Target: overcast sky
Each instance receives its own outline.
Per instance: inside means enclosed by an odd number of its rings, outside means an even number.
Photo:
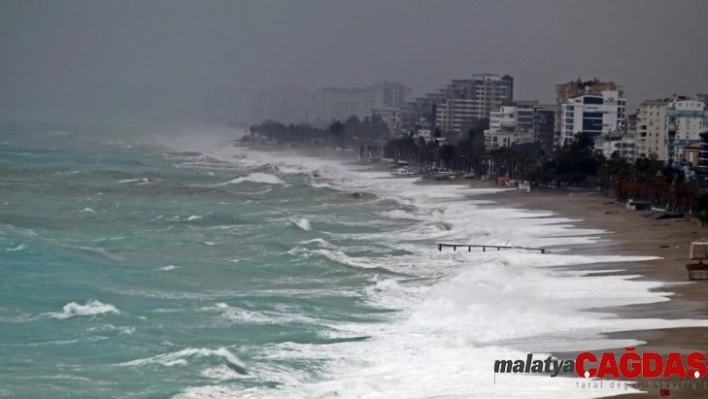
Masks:
[[[326,86],[363,86],[379,80],[398,80],[414,88],[416,96],[441,86],[451,79],[467,77],[475,72],[508,73],[516,78],[515,98],[553,101],[554,84],[574,79],[597,77],[623,84],[631,107],[641,100],[680,93],[708,92],[708,0],[598,0],[370,1],[301,0],[217,1],[140,0],[136,1],[0,0],[0,110],[7,114],[18,110],[28,112],[129,109],[142,97],[156,97],[165,102],[177,101],[214,85],[263,88],[289,82],[312,90]]]

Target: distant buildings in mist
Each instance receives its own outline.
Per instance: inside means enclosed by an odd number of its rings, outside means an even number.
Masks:
[[[203,118],[205,122],[213,124],[229,124],[233,126],[245,127],[270,119],[286,123],[314,123],[327,124],[334,120],[344,120],[353,115],[362,119],[366,116],[377,113],[388,118],[395,129],[394,115],[411,97],[412,89],[398,82],[384,82],[375,82],[370,86],[357,88],[351,87],[328,87],[312,92],[293,85],[282,85],[268,91],[217,87],[209,91],[204,97]]]
[[[375,114],[381,116],[392,135],[411,135],[426,138],[436,131],[448,137],[465,137],[470,134],[483,135],[486,148],[491,150],[528,143],[538,143],[547,152],[569,144],[580,131],[590,133],[596,142],[596,149],[607,157],[619,155],[633,161],[639,158],[650,158],[673,163],[698,161],[696,148],[701,140],[700,134],[708,129],[708,95],[685,96],[673,95],[663,99],[642,101],[636,113],[627,114],[624,88],[613,81],[575,80],[555,85],[556,103],[543,104],[535,100],[519,100],[514,98],[514,80],[513,76],[485,73],[454,80],[440,88],[412,99],[412,89],[399,82],[378,82],[366,87],[327,87],[313,92],[291,85],[282,85],[267,91],[218,87],[209,91],[204,97],[203,120],[209,123],[245,127],[270,119],[286,123],[304,123],[325,126],[334,120],[344,120],[353,115],[362,118]]]

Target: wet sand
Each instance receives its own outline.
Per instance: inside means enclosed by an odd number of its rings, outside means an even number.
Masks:
[[[551,211],[561,216],[576,220],[573,224],[581,228],[607,230],[601,235],[603,245],[577,247],[579,253],[614,254],[661,257],[656,260],[622,263],[623,275],[642,275],[641,279],[665,282],[662,292],[673,292],[670,301],[606,309],[625,318],[708,319],[708,281],[689,281],[685,267],[689,254],[689,245],[693,241],[708,235],[708,230],[689,219],[675,219],[653,220],[642,217],[647,213],[627,210],[624,203],[619,203],[610,198],[592,192],[569,192],[558,190],[536,189],[530,193],[514,190],[485,194],[481,198],[488,199],[509,207]],[[670,352],[689,353],[695,351],[708,352],[708,328],[677,328],[671,329],[637,330],[617,332],[606,335],[610,338],[623,339],[635,339],[647,342],[636,350],[643,352],[657,352],[665,355]],[[671,398],[708,398],[708,378],[701,378],[698,386],[668,387]],[[647,390],[647,394],[628,394],[613,396],[611,390],[599,390],[598,394],[623,398],[650,398],[660,397],[660,384],[667,381],[662,379],[647,381],[639,380],[642,390]],[[475,181],[469,184],[476,188],[495,188],[494,182]],[[618,269],[616,265],[596,265],[601,268]],[[676,384],[687,380],[674,380]]]
[[[529,193],[513,189],[480,195],[475,198],[495,201],[493,205],[554,212],[560,216],[572,219],[575,227],[604,230],[600,245],[583,245],[572,248],[574,252],[584,254],[609,254],[659,257],[659,259],[639,262],[623,262],[620,267],[623,271],[617,272],[618,264],[597,264],[592,267],[626,275],[641,275],[640,279],[663,282],[660,292],[671,292],[670,301],[603,309],[624,318],[701,319],[708,319],[708,281],[689,282],[685,268],[691,242],[704,237],[708,238],[708,228],[702,228],[689,219],[675,219],[653,220],[642,217],[646,212],[628,211],[623,203],[618,203],[614,199],[592,192],[574,192],[535,188]],[[708,352],[708,328],[676,328],[672,329],[630,330],[606,334],[607,338],[640,340],[647,343],[636,349],[640,352],[657,352],[663,354],[674,352],[688,353],[696,351]],[[661,383],[685,383],[686,380],[667,380],[659,379],[648,381],[638,379],[631,382],[641,384],[639,388],[648,393],[640,394],[622,394],[621,390],[605,388],[597,390],[598,396],[635,399],[660,397]],[[250,146],[254,150],[291,153],[358,164],[351,154],[342,154],[326,148],[304,148],[292,149]],[[668,387],[671,398],[708,398],[708,378],[701,378],[697,387]],[[504,188],[495,185],[494,180],[474,180],[416,181],[417,184],[445,184],[470,186],[474,188]],[[393,170],[387,162],[362,166],[381,171]],[[555,354],[560,358],[573,358],[575,354]],[[625,351],[620,348],[612,351],[620,354]]]

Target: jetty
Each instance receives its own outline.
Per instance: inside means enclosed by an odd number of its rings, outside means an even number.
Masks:
[[[525,247],[502,245],[497,245],[475,244],[452,244],[438,243],[438,251],[442,251],[443,247],[452,247],[454,252],[458,248],[456,247],[467,248],[470,253],[472,248],[482,248],[482,252],[486,252],[486,249],[495,249],[498,251],[502,249],[512,249],[532,251],[537,251],[543,254],[545,254],[547,250],[544,248],[539,248]]]

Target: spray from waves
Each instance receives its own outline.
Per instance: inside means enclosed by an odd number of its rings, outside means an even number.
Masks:
[[[160,364],[166,366],[185,365],[189,363],[187,359],[192,357],[201,358],[216,357],[221,359],[226,362],[228,367],[242,375],[248,375],[246,366],[242,361],[225,347],[221,347],[217,349],[195,348],[187,348],[179,351],[131,361],[118,364],[118,366],[131,367],[138,367],[153,364]]]
[[[62,312],[47,313],[50,317],[58,319],[64,319],[79,316],[93,316],[106,313],[110,313],[119,314],[120,312],[113,304],[103,303],[97,300],[88,300],[84,305],[74,302],[72,302],[64,306]]]
[[[232,184],[237,184],[245,182],[259,183],[264,184],[285,184],[285,182],[277,177],[271,174],[263,173],[253,173],[246,176],[237,178],[227,182],[223,183],[216,184],[216,186],[222,186]]]
[[[169,271],[174,270],[180,268],[177,266],[173,265],[170,265],[156,269],[158,270],[165,271]]]
[[[361,387],[360,396],[372,396],[373,391],[382,396],[434,396],[436,388],[445,387],[447,393],[461,396],[512,397],[508,391],[496,392],[488,391],[470,396],[470,381],[481,381],[488,376],[487,360],[496,358],[511,350],[505,342],[497,342],[502,348],[486,349],[495,339],[522,340],[530,335],[566,334],[564,343],[571,345],[626,322],[613,319],[606,315],[582,313],[587,307],[655,301],[666,293],[649,292],[653,286],[615,276],[599,277],[594,287],[587,288],[589,280],[563,275],[544,267],[552,263],[568,265],[580,259],[561,255],[541,256],[514,253],[480,255],[480,261],[472,265],[469,254],[438,254],[420,244],[429,245],[433,239],[466,240],[479,231],[484,231],[489,241],[502,244],[510,240],[515,244],[523,235],[523,245],[538,246],[570,244],[578,239],[561,238],[573,227],[554,225],[560,219],[541,221],[530,212],[509,210],[483,210],[468,201],[440,204],[439,199],[463,197],[467,192],[463,189],[414,185],[407,181],[379,179],[381,173],[365,172],[353,174],[337,167],[323,166],[321,160],[293,160],[304,165],[294,173],[312,171],[312,180],[331,182],[331,187],[343,191],[374,192],[381,197],[393,199],[405,206],[414,206],[413,214],[423,222],[402,231],[381,233],[376,242],[405,243],[414,257],[388,259],[380,257],[365,258],[350,256],[343,250],[293,248],[289,253],[302,256],[322,256],[343,265],[367,269],[384,266],[389,270],[407,272],[417,279],[438,272],[441,278],[433,284],[416,284],[397,278],[378,283],[370,291],[372,301],[403,310],[398,322],[376,326],[352,322],[352,330],[375,338],[368,341],[365,348],[360,343],[314,348],[310,345],[292,351],[296,356],[348,359],[327,372],[333,387],[351,394],[351,386]],[[391,213],[390,219],[408,218],[409,215]],[[371,241],[373,236],[360,235],[362,240]],[[547,396],[568,397],[568,392]],[[337,239],[358,237],[337,235]],[[317,387],[310,394],[323,392]],[[435,207],[443,210],[438,214],[433,212]],[[501,326],[505,327],[504,334],[498,333]],[[588,258],[583,264],[598,260]],[[539,328],[528,329],[535,322]],[[532,390],[543,397],[545,392]]]
[[[332,249],[336,247],[332,244],[321,238],[317,238],[315,239],[308,240],[304,241],[301,241],[300,244],[316,244],[324,248]]]
[[[301,218],[297,219],[291,220],[292,224],[305,231],[308,231],[312,230],[311,224],[309,220],[305,218]]]
[[[426,218],[423,216],[414,214],[401,209],[395,209],[389,211],[379,212],[378,214],[386,218],[392,219],[415,220],[423,220]]]
[[[26,246],[25,244],[21,244],[18,246],[13,248],[9,248],[5,250],[9,252],[14,252],[23,250],[27,247]]]

